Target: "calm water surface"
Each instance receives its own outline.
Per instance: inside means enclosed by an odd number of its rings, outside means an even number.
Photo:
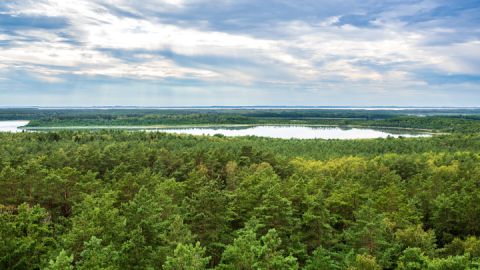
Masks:
[[[26,125],[30,122],[28,121],[19,120],[16,120],[12,121],[0,121],[0,132],[21,132],[22,130],[18,128]]]
[[[228,128],[224,127],[214,128],[187,128],[165,129],[158,129],[158,131],[170,133],[188,134],[195,135],[211,135],[220,134],[226,136],[255,136],[288,139],[294,138],[301,139],[363,139],[376,138],[397,137],[427,137],[432,135],[424,133],[418,133],[408,130],[378,130],[366,128],[350,128],[307,126],[251,126],[253,127],[239,128]]]
[[[111,127],[75,127],[53,128],[41,128],[37,130],[83,129],[81,130],[108,129],[144,130],[171,133],[197,135],[215,135],[220,134],[226,136],[254,136],[276,138],[289,139],[293,138],[300,139],[364,139],[394,137],[427,137],[432,135],[427,133],[420,133],[410,130],[375,129],[367,128],[357,128],[335,127],[315,126],[269,125],[267,126],[244,126],[240,127],[236,126],[208,127],[168,128],[150,128],[113,126]],[[17,132],[21,131],[20,127],[28,124],[28,121],[0,121],[0,132]]]

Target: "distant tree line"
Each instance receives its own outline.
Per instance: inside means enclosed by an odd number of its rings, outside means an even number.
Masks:
[[[351,126],[366,126],[429,129],[444,132],[469,133],[480,132],[480,109],[445,109],[425,110],[421,109],[404,111],[377,110],[307,109],[264,109],[260,110],[246,109],[231,110],[221,109],[123,109],[111,109],[107,110],[97,109],[32,109],[0,109],[0,120],[31,120],[27,127],[54,127],[77,126],[144,126],[167,125],[202,125],[269,124],[326,125]]]

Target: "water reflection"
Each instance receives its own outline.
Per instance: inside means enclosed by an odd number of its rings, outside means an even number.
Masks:
[[[375,138],[400,137],[428,137],[432,134],[416,132],[412,130],[359,128],[315,126],[268,125],[266,126],[240,126],[204,127],[172,128],[154,128],[123,126],[97,127],[81,126],[83,127],[57,127],[35,128],[29,129],[30,131],[53,130],[60,130],[64,129],[71,130],[87,130],[110,129],[141,130],[194,135],[215,135],[219,134],[225,136],[253,136],[288,139],[294,138],[299,139],[364,139]],[[29,121],[0,121],[0,131],[5,132],[18,132],[23,130],[20,127],[27,125]]]
[[[165,129],[158,129],[158,131],[170,133],[174,133],[196,135],[213,135],[220,134],[226,136],[255,136],[288,139],[294,138],[301,139],[362,139],[375,138],[400,137],[427,137],[432,135],[424,133],[418,133],[408,130],[386,130],[363,128],[326,127],[310,126],[251,126],[253,127],[240,128],[236,127],[200,128],[187,128]]]
[[[23,131],[18,127],[21,127],[26,125],[30,122],[29,121],[15,120],[11,121],[0,121],[0,132],[18,132]]]

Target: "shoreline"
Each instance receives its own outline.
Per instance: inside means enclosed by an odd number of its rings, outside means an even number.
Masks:
[[[421,133],[431,133],[437,135],[448,134],[450,133],[441,132],[431,129],[412,128],[404,127],[360,125],[337,125],[315,124],[281,124],[273,123],[269,124],[195,124],[173,125],[158,125],[136,126],[64,126],[44,126],[36,127],[22,126],[17,128],[27,131],[44,130],[104,130],[108,129],[115,130],[151,130],[174,129],[201,128],[225,128],[232,127],[230,128],[247,127],[270,126],[295,127],[335,127],[340,128],[344,127],[349,128],[363,128],[385,130],[404,130],[417,131]]]

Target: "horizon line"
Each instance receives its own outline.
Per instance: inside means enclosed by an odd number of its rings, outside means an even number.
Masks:
[[[95,105],[91,106],[87,105],[71,106],[55,106],[33,105],[0,105],[0,109],[239,109],[243,108],[258,109],[273,109],[277,108],[284,109],[367,109],[365,108],[372,109],[480,109],[480,106],[411,106],[389,105],[370,105],[362,106],[340,105],[336,106],[322,105],[215,105],[183,106],[154,106],[132,105]]]

